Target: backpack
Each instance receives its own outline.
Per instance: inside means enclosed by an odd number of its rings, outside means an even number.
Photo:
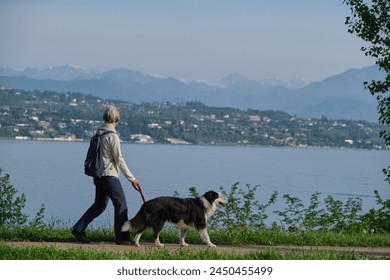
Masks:
[[[84,173],[89,176],[96,177],[101,177],[102,174],[104,170],[104,163],[103,163],[101,143],[104,136],[110,133],[115,133],[112,131],[104,131],[104,132],[100,134],[96,134],[91,138],[90,143],[87,154],[84,164]]]

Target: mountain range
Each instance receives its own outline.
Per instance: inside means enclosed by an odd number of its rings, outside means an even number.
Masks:
[[[174,102],[199,101],[209,106],[230,107],[241,109],[278,110],[301,117],[320,118],[324,116],[331,119],[365,120],[377,123],[376,99],[365,89],[362,82],[383,79],[385,74],[379,71],[376,65],[359,69],[349,69],[343,73],[331,76],[321,81],[297,83],[286,85],[274,80],[251,80],[237,73],[229,75],[219,81],[208,83],[196,81],[184,82],[172,77],[160,77],[126,69],[117,69],[104,72],[92,71],[76,65],[67,65],[40,70],[31,68],[17,70],[0,66],[0,85],[25,90],[47,90],[61,92],[78,92],[108,99],[119,99],[136,103],[147,102]]]

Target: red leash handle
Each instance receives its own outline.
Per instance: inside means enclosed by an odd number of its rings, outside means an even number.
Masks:
[[[136,185],[137,186],[133,186],[140,194],[143,201],[144,204],[146,200],[145,199],[140,185],[139,184],[138,182]]]

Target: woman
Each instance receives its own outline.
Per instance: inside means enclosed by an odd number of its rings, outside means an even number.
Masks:
[[[120,120],[120,113],[116,107],[110,106],[105,111],[103,116],[104,124],[95,132],[99,134],[105,131],[112,131],[115,133],[109,133],[102,137],[102,155],[105,168],[101,177],[94,177],[94,184],[96,188],[95,196],[95,200],[91,207],[87,210],[77,223],[73,227],[72,234],[77,240],[83,243],[88,243],[91,241],[85,236],[85,231],[88,225],[105,210],[110,198],[114,206],[114,217],[115,239],[115,244],[123,244],[131,245],[130,236],[129,232],[122,232],[121,227],[128,219],[128,212],[126,198],[119,179],[120,171],[132,183],[133,187],[137,189],[138,184],[137,180],[129,169],[122,155],[120,147],[120,141],[115,129]]]

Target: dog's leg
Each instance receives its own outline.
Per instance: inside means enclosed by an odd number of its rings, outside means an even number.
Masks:
[[[139,242],[140,238],[142,235],[142,233],[138,233],[138,235],[137,233],[134,239],[135,245],[135,246],[139,247],[140,246]]]
[[[159,247],[164,247],[164,244],[160,243],[159,236],[160,233],[156,233],[158,234],[153,236],[155,236],[155,245]]]
[[[144,229],[138,230],[138,231],[136,235],[135,236],[134,241],[136,246],[138,247],[140,246],[139,241],[142,235],[146,229],[147,227],[142,228]]]
[[[134,240],[135,244],[135,246],[139,247],[140,246],[139,241],[144,231],[140,231],[142,232],[138,232],[135,236]]]
[[[155,243],[156,246],[160,247],[164,247],[164,244],[160,243],[159,237],[160,233],[164,226],[165,222],[166,221],[161,221],[157,223],[156,223],[154,227],[153,228],[153,235]]]
[[[185,239],[188,229],[180,228],[180,245],[182,246],[187,247],[190,245],[185,242]]]
[[[212,243],[209,236],[206,228],[202,229],[200,229],[199,232],[200,236],[205,243],[210,247],[216,247],[216,245]]]

